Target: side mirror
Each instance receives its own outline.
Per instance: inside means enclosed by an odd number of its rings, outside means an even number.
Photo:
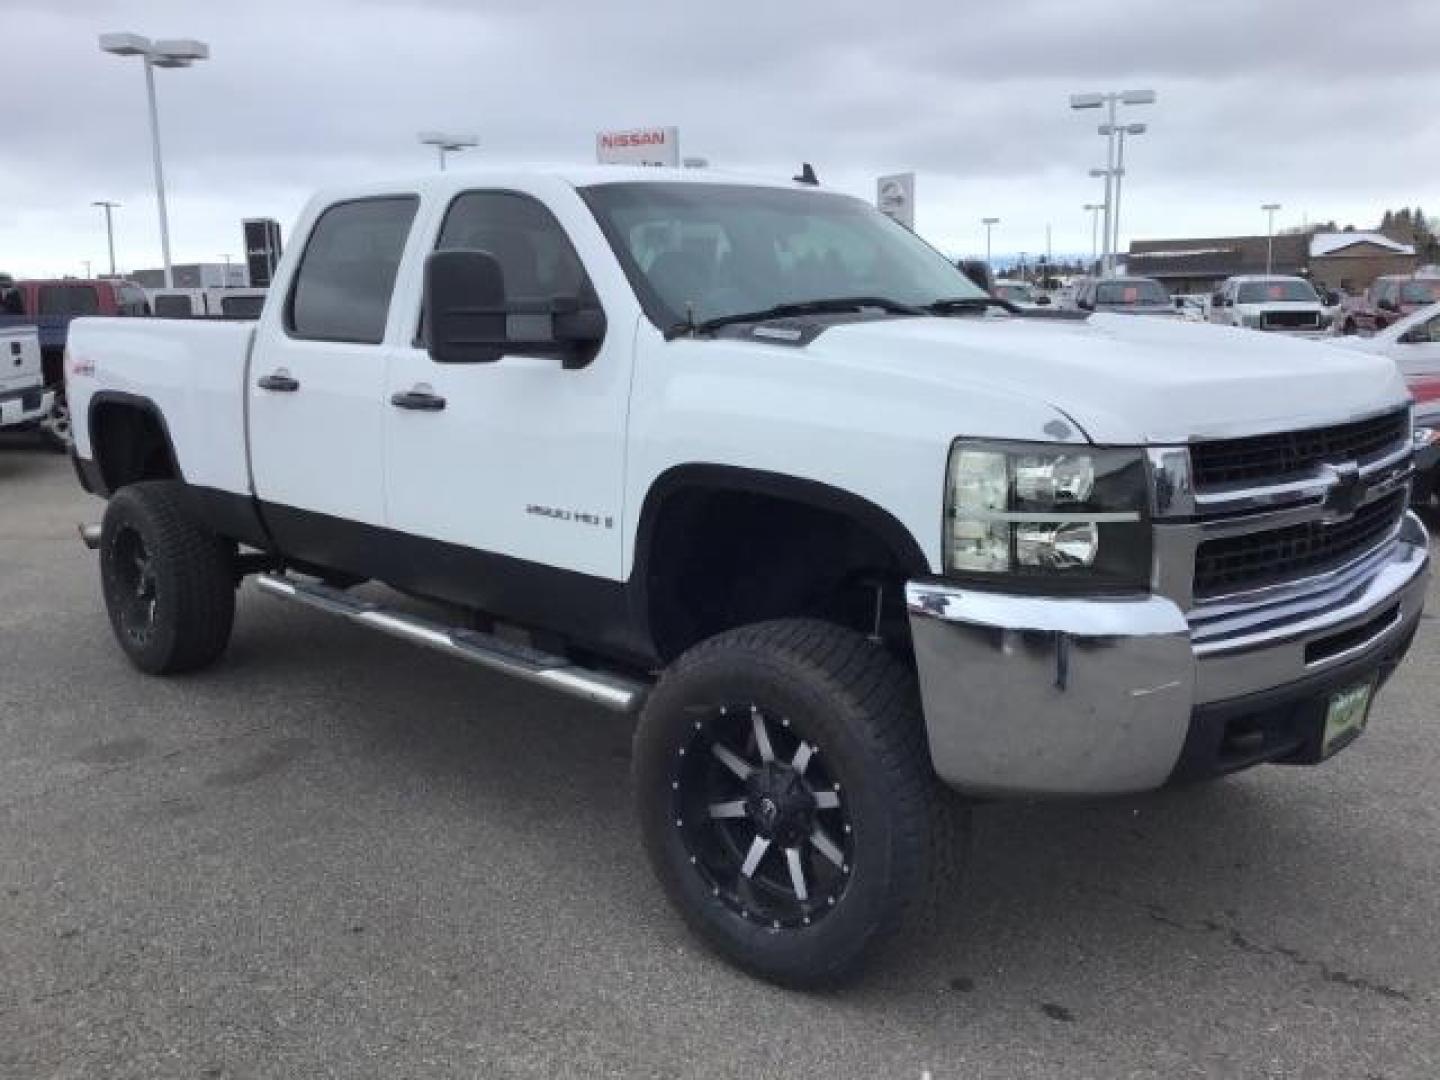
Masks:
[[[566,368],[582,367],[590,361],[605,336],[606,322],[603,310],[576,297],[550,299],[508,300],[500,261],[486,251],[458,249],[432,252],[424,262],[424,319],[428,353],[438,363],[489,363],[505,355],[562,356]]]
[[[1089,311],[1093,311],[1095,306],[1093,301],[1086,299],[1081,299],[1076,301],[1077,308]]]
[[[1221,302],[1223,307],[1233,307],[1235,302],[1233,297],[1224,297]]]
[[[1049,306],[1052,304],[1052,300],[1050,296],[1041,294],[1035,298],[1035,303],[1039,306]]]
[[[1211,294],[1211,306],[1216,307],[1223,306],[1223,295],[1219,291]]]
[[[441,250],[427,256],[424,266],[423,316],[429,355],[439,363],[465,363],[494,362],[503,355],[509,342],[508,319],[503,272],[498,260],[487,252],[471,250]]]

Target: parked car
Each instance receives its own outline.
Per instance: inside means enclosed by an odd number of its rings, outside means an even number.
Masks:
[[[1440,494],[1440,302],[1420,309],[1373,335],[1345,337],[1336,340],[1348,347],[1388,357],[1395,362],[1415,401],[1414,439],[1416,476],[1412,488],[1413,501],[1420,506],[1431,505]]]
[[[61,278],[11,281],[10,296],[0,315],[0,326],[32,324],[37,328],[41,350],[44,385],[54,393],[51,414],[41,422],[41,428],[59,448],[69,447],[71,438],[70,412],[64,394],[63,356],[70,323],[79,316],[142,316],[151,313],[141,287],[121,280]]]
[[[990,290],[992,295],[1022,308],[1032,308],[1050,306],[1052,302],[1050,296],[1038,293],[1027,281],[1009,279],[997,279]]]
[[[1085,280],[1077,289],[1075,300],[1076,307],[1084,311],[1127,314],[1166,318],[1180,318],[1164,285],[1154,279],[1141,277],[1102,277]]]
[[[34,326],[0,326],[0,429],[11,430],[35,425],[49,415],[53,402],[53,392],[44,388],[38,331]]]
[[[1210,322],[1258,330],[1311,335],[1327,332],[1329,325],[1321,299],[1309,281],[1299,277],[1263,275],[1243,275],[1228,278],[1213,295],[1210,310]]]
[[[1144,319],[1057,319],[1007,311],[931,248],[862,200],[816,188],[693,170],[607,167],[465,171],[326,192],[304,210],[258,322],[78,320],[67,387],[76,411],[76,473],[109,504],[82,536],[99,550],[100,587],[119,646],[139,670],[163,676],[215,664],[231,636],[237,581],[249,575],[263,592],[621,712],[638,712],[631,780],[645,849],[667,894],[699,937],[746,970],[789,984],[829,983],[855,971],[961,856],[966,811],[941,785],[971,796],[1095,796],[1211,777],[1265,762],[1319,763],[1360,736],[1373,695],[1410,646],[1430,574],[1427,535],[1403,503],[1412,447],[1409,394],[1392,363],[1356,350]],[[346,587],[366,578],[445,603],[456,615],[431,617]]]
[[[1440,300],[1440,279],[1393,275],[1378,278],[1364,294],[1343,310],[1341,328],[1343,335],[1379,331],[1417,310]]]

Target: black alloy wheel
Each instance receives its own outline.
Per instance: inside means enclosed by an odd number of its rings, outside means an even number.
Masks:
[[[693,736],[676,752],[672,784],[675,822],[691,861],[717,898],[740,917],[778,929],[808,926],[824,917],[844,895],[854,856],[853,827],[846,812],[843,788],[829,773],[819,746],[799,732],[788,718],[752,703],[707,709],[693,721]]]

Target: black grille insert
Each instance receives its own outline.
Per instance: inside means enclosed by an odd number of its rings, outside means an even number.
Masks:
[[[1351,461],[1363,462],[1406,444],[1410,436],[1408,411],[1400,410],[1382,416],[1335,426],[1298,431],[1195,443],[1191,448],[1194,482],[1199,489],[1243,481],[1279,481],[1305,473],[1321,463],[1340,464]]]
[[[1351,519],[1331,524],[1312,522],[1277,529],[1203,541],[1196,551],[1194,594],[1196,600],[1263,587],[1335,569],[1377,545],[1394,526],[1404,511],[1407,492],[1402,489],[1359,509]]]

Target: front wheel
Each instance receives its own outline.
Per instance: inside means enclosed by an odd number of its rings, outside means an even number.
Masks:
[[[183,484],[170,481],[154,481],[125,486],[110,499],[103,521],[99,551],[104,599],[115,636],[131,662],[147,674],[168,675],[199,669],[217,660],[227,646],[233,623],[235,596],[234,560],[231,546],[205,528],[192,512]]]
[[[634,780],[637,804],[647,854],[668,895],[692,929],[720,954],[750,972],[787,985],[811,986],[836,983],[852,973],[913,915],[939,868],[950,868],[963,854],[964,812],[941,792],[931,768],[913,675],[880,646],[845,628],[810,620],[785,620],[730,631],[693,647],[666,672],[647,704],[635,737]]]

